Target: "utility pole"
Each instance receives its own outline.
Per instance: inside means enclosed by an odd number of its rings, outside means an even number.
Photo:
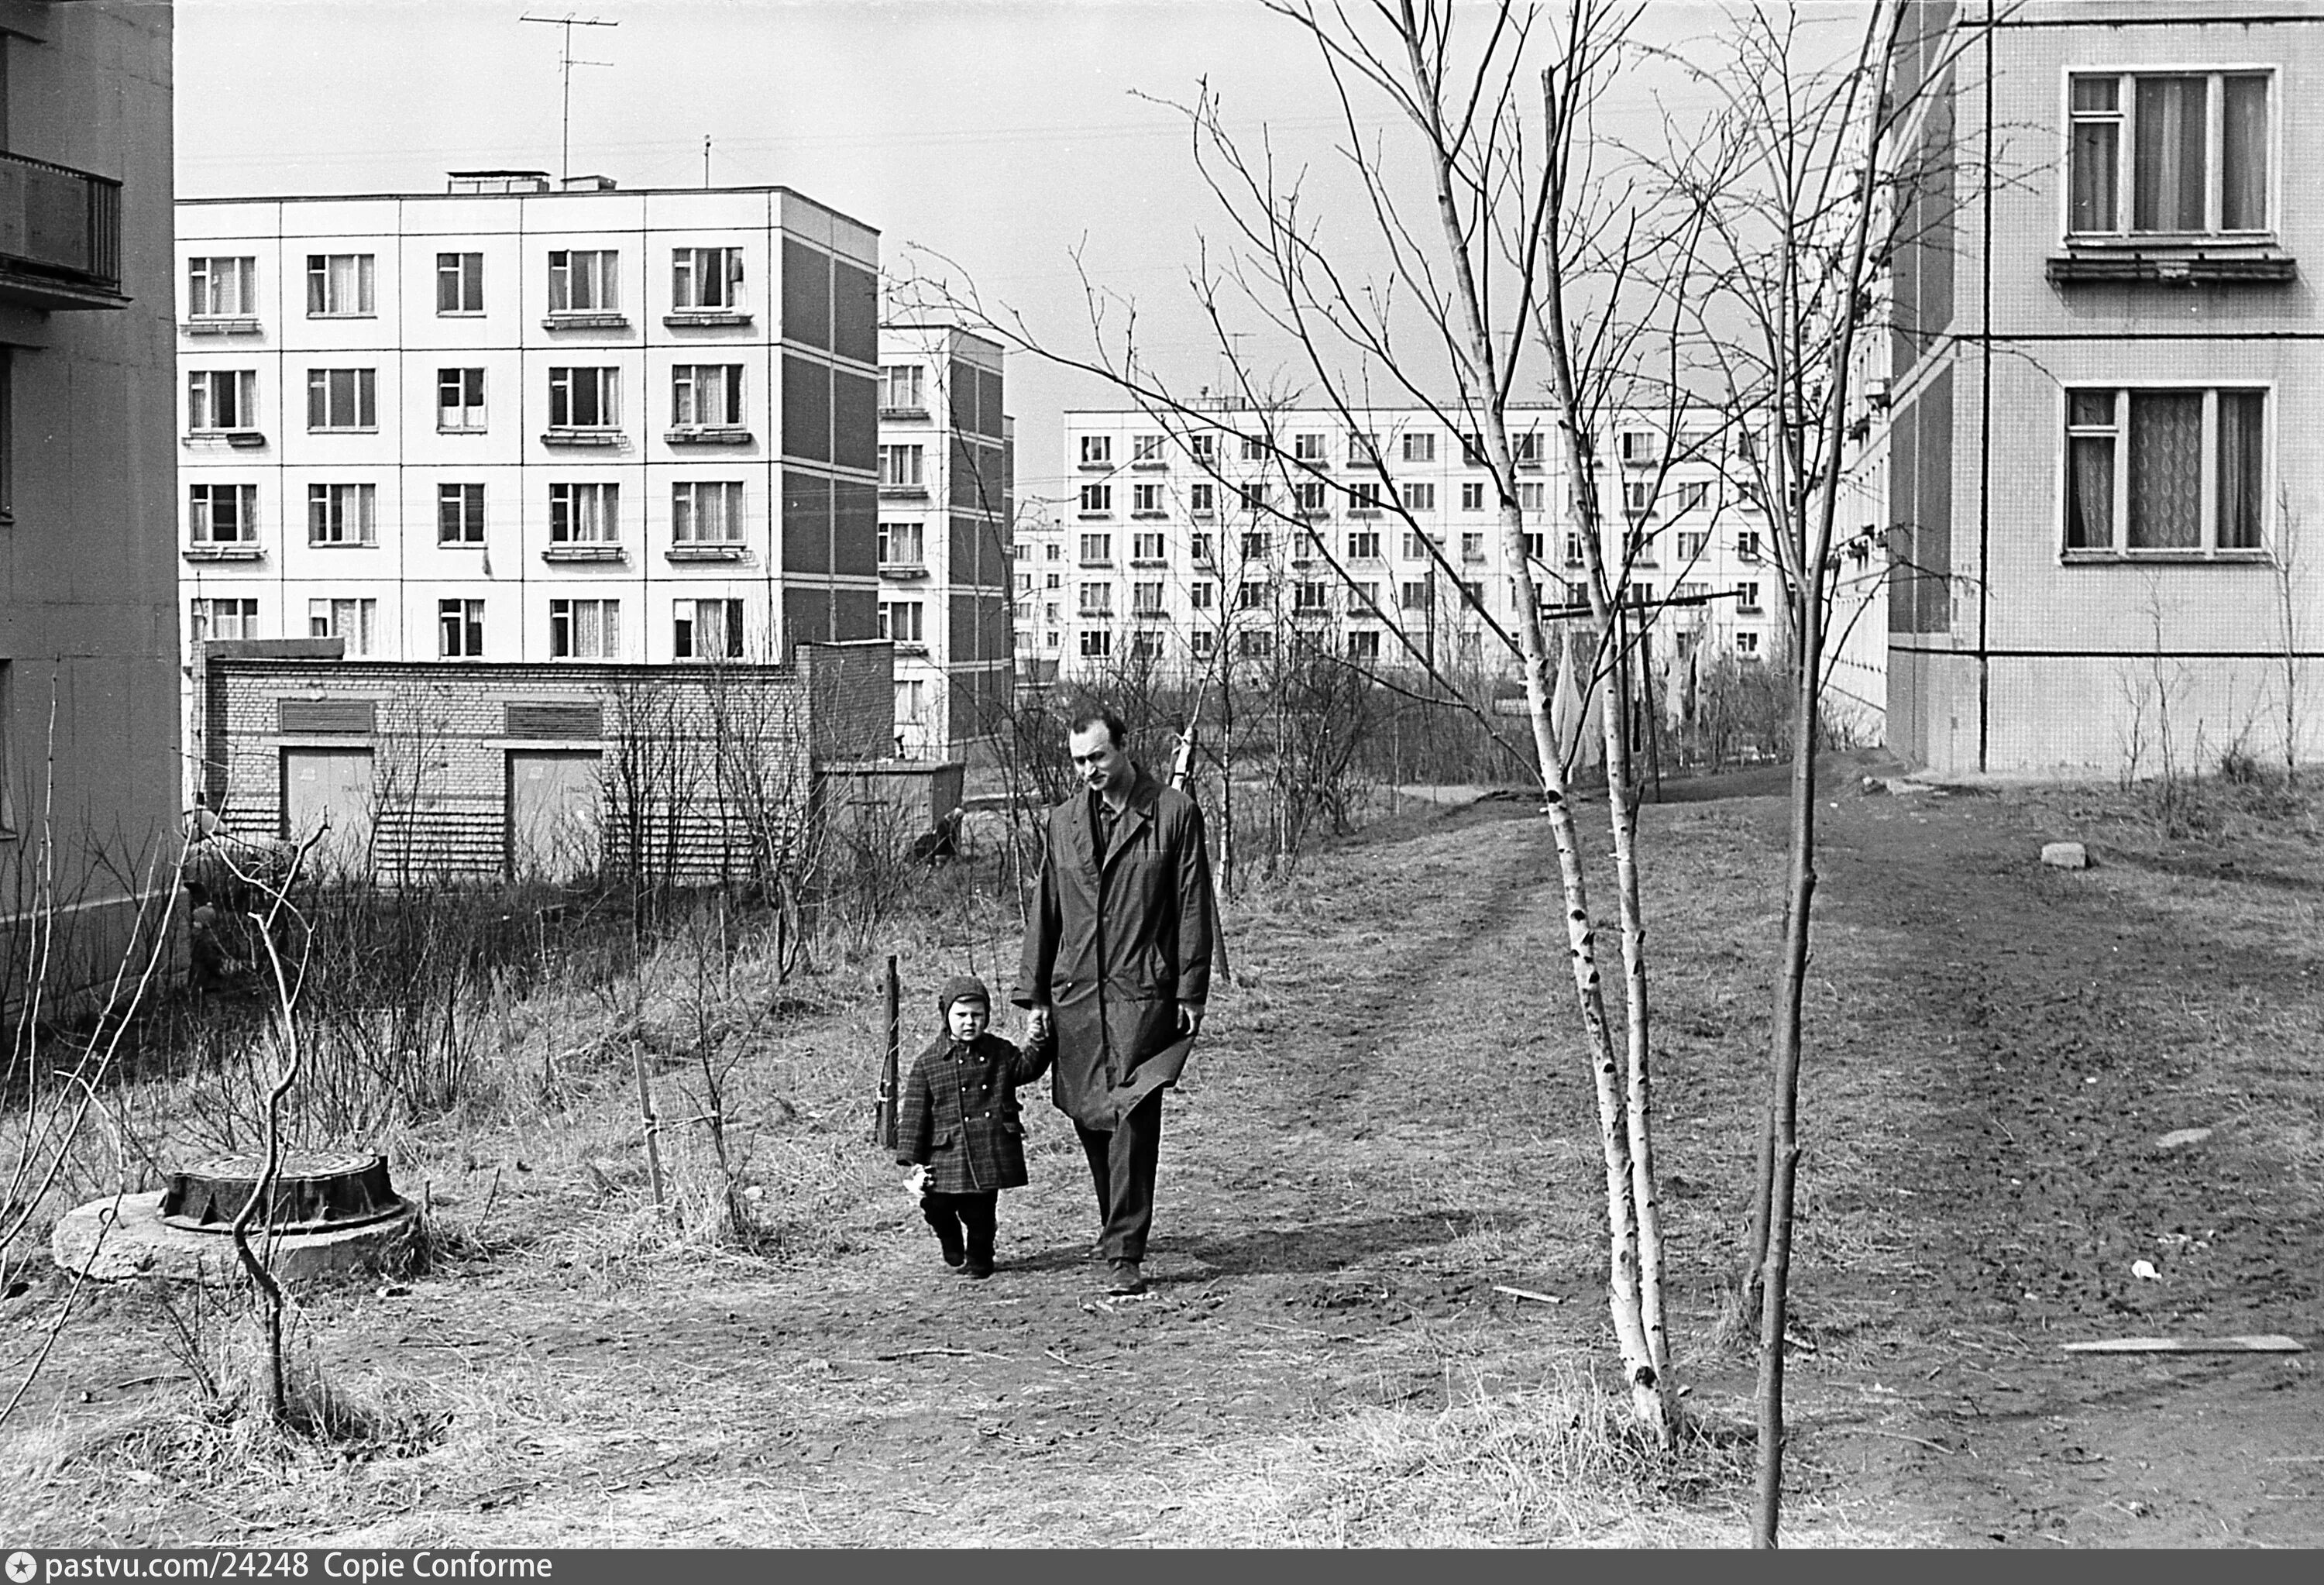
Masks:
[[[563,32],[560,61],[562,82],[562,103],[560,159],[560,188],[570,176],[570,92],[572,69],[576,65],[609,67],[613,63],[590,60],[576,60],[571,52],[571,29],[576,26],[618,27],[619,22],[591,18],[582,18],[570,14],[561,17],[538,16],[528,14],[520,18],[521,22],[559,26]]]

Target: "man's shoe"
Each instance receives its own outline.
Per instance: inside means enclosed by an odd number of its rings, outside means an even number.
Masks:
[[[1143,1278],[1139,1261],[1118,1258],[1111,1264],[1111,1279],[1108,1288],[1109,1295],[1122,1296],[1140,1295],[1147,1291],[1147,1286]]]
[[[969,1259],[964,1268],[963,1275],[970,1280],[982,1281],[989,1278],[993,1275],[994,1266],[990,1259]]]

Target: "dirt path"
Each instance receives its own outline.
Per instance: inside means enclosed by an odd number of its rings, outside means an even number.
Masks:
[[[487,1269],[329,1300],[315,1314],[333,1368],[361,1383],[412,1382],[451,1422],[429,1451],[272,1481],[221,1482],[143,1453],[144,1479],[60,1476],[21,1498],[14,1533],[55,1542],[279,1538],[352,1543],[1197,1544],[1211,1542],[1739,1540],[1731,1486],[1655,1493],[1636,1524],[1526,1488],[1431,1531],[1393,1496],[1423,1466],[1415,1429],[1499,1396],[1572,1385],[1609,1360],[1594,1112],[1573,1045],[1545,830],[1499,801],[1326,858],[1234,939],[1236,979],[1167,1117],[1149,1297],[1102,1298],[1084,1167],[1064,1120],[1031,1105],[1033,1187],[1003,1198],[1001,1275],[972,1286],[945,1271],[890,1174],[867,1175],[869,1235],[812,1262],[644,1257],[541,1236]],[[2063,817],[2040,800],[1840,797],[1829,816],[1799,1262],[1795,1536],[1865,1542],[2273,1543],[2324,1540],[2324,1397],[2306,1359],[2074,1359],[2063,1339],[2160,1331],[2319,1332],[2318,862],[2303,850],[2243,853],[2241,875],[2187,877],[2190,856],[2165,852],[2068,876],[2030,862]],[[1743,1415],[1748,1371],[1712,1345],[1749,1155],[1783,810],[1756,797],[1650,808],[1665,1177],[1683,1370],[1712,1424]],[[133,1420],[155,1320],[122,1298],[69,1336],[52,1380],[68,1424]],[[2158,1136],[2190,1125],[2218,1130],[2192,1150],[2159,1152]],[[1561,1296],[1557,1306],[1509,1298],[1496,1284]]]

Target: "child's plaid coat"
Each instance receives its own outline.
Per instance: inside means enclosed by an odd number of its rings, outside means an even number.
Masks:
[[[946,1035],[931,1043],[915,1061],[900,1096],[896,1148],[899,1164],[928,1166],[928,1191],[947,1193],[987,1193],[1027,1184],[1017,1087],[1040,1076],[1049,1065],[1048,1049],[1039,1046],[1024,1052],[989,1031],[969,1045]]]

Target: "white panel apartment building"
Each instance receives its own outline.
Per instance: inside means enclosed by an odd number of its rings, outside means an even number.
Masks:
[[[1227,645],[1242,656],[1265,655],[1291,633],[1312,633],[1348,658],[1408,665],[1411,646],[1443,667],[1503,670],[1508,650],[1485,620],[1514,632],[1514,580],[1500,568],[1497,504],[1476,441],[1424,410],[1373,410],[1349,420],[1331,410],[1229,409],[1168,429],[1146,411],[1086,410],[1065,414],[1065,468],[1079,487],[1040,528],[1020,526],[1017,565],[1018,651],[1025,675],[1074,677],[1130,658],[1200,666]],[[1780,577],[1764,553],[1765,518],[1729,480],[1738,470],[1715,444],[1662,470],[1658,436],[1646,426],[1617,427],[1599,442],[1599,488],[1607,493],[1609,541],[1628,523],[1628,584],[1646,602],[1702,601],[1665,608],[1656,629],[1752,659],[1765,653],[1780,620]],[[1571,527],[1570,490],[1552,410],[1513,409],[1509,422],[1534,576],[1545,602],[1585,602],[1583,547]]]
[[[1009,585],[1013,505],[1013,438],[1004,410],[1003,348],[989,339],[941,325],[896,324],[881,326],[878,567],[881,582],[880,633],[895,644],[895,723],[899,751],[909,758],[957,759],[991,735],[1007,700],[1012,661]]]
[[[620,191],[602,178],[575,178],[558,191],[539,172],[458,172],[444,194],[183,201],[179,204],[181,591],[189,639],[340,636],[351,656],[392,659],[659,661],[785,655],[795,642],[876,636],[877,233],[783,188]]]

